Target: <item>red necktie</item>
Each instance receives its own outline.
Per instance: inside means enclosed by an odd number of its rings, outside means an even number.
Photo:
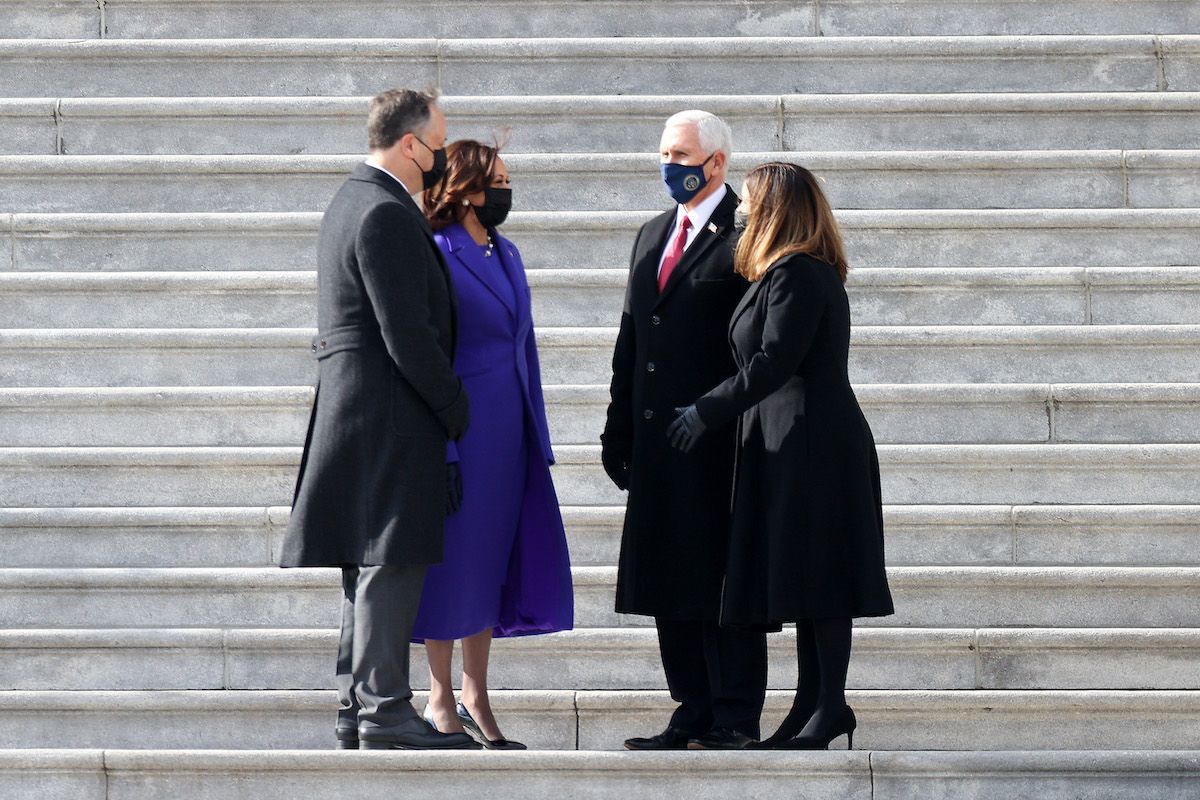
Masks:
[[[676,235],[668,246],[658,277],[658,289],[661,294],[675,268],[682,257],[687,241],[687,233],[691,227],[690,219],[685,215]]]

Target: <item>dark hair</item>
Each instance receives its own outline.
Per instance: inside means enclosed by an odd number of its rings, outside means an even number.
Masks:
[[[462,200],[491,186],[492,174],[499,151],[499,146],[489,146],[474,140],[458,140],[447,146],[447,171],[442,182],[432,189],[426,191],[425,204],[430,225],[436,231],[461,220],[466,210]]]
[[[839,229],[831,207],[820,186],[819,180],[808,170],[796,164],[783,162],[770,162],[755,167],[746,175],[745,182],[749,218],[735,250],[735,271],[752,281],[758,281],[770,265],[791,254],[804,253],[827,263],[835,269],[844,284],[849,270]]]
[[[373,151],[387,149],[408,133],[421,134],[431,118],[431,109],[439,95],[436,89],[422,91],[401,88],[388,90],[377,95],[371,100],[368,118],[368,144]]]

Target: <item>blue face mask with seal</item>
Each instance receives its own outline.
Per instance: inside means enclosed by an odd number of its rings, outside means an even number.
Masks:
[[[686,204],[707,185],[708,181],[704,174],[704,166],[715,156],[715,152],[700,164],[693,166],[671,163],[664,163],[660,165],[663,182],[666,186],[669,195],[679,204]]]

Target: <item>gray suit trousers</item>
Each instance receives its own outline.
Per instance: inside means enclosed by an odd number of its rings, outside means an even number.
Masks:
[[[409,641],[420,601],[427,565],[407,566],[364,566],[343,568],[343,594],[341,628],[337,664],[336,685],[339,701],[338,728],[389,727],[419,717],[411,704]]]

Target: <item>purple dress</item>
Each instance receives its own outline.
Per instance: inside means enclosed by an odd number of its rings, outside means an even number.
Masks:
[[[549,467],[553,462],[531,314],[530,295],[520,255],[512,243],[491,230],[495,248],[490,258],[461,225],[453,224],[434,236],[446,257],[458,299],[460,326],[455,364],[470,402],[471,425],[462,439],[450,447],[449,460],[459,459],[465,493],[460,510],[446,519],[444,561],[428,569],[412,641],[461,639],[491,628],[496,638],[570,630],[573,625],[573,594],[566,538]]]

